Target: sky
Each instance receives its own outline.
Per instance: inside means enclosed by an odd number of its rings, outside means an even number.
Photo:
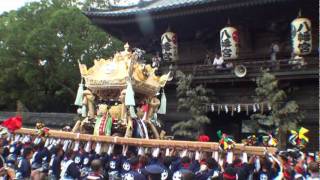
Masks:
[[[6,11],[15,10],[16,10],[24,5],[24,4],[28,2],[41,1],[39,0],[0,0],[0,14],[1,14]],[[118,5],[122,6],[125,5],[132,5],[138,2],[138,0],[118,0],[115,2],[118,2]],[[116,0],[111,0],[111,4],[113,2]]]
[[[15,10],[21,7],[26,3],[28,2],[41,1],[39,0],[0,0],[0,14],[1,14],[6,11]]]

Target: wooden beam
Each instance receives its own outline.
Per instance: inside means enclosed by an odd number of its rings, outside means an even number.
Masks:
[[[219,144],[215,142],[205,142],[189,141],[167,140],[147,139],[133,138],[129,138],[110,136],[98,136],[92,135],[67,132],[54,130],[49,130],[49,137],[56,138],[75,140],[84,141],[89,141],[105,143],[124,145],[135,146],[139,147],[170,148],[181,149],[196,150],[210,152],[219,150]],[[241,144],[235,144],[235,148],[232,150],[236,154],[240,154],[244,152],[251,155],[263,155],[266,151],[273,154],[278,150],[272,147],[248,146]],[[36,136],[38,132],[34,129],[22,128],[15,131],[15,134],[20,134]]]

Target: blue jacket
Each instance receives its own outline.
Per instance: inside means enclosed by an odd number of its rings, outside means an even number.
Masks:
[[[16,175],[18,179],[25,178],[30,178],[31,172],[31,167],[30,163],[27,159],[23,158],[18,162],[17,174]]]

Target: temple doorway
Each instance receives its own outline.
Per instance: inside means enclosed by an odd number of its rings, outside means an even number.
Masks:
[[[218,142],[219,140],[217,136],[217,131],[220,130],[224,133],[226,133],[233,136],[235,141],[240,143],[242,139],[245,138],[245,134],[242,133],[242,122],[250,119],[250,116],[245,113],[247,112],[239,112],[241,113],[234,112],[233,116],[232,117],[231,113],[220,112],[218,115],[218,112],[210,112],[207,114],[210,119],[210,124],[206,126],[205,130],[205,134],[209,136],[210,137],[210,141]]]

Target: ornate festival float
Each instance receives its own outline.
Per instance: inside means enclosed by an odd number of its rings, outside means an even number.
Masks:
[[[79,63],[81,76],[84,80],[84,84],[80,83],[75,104],[79,106],[78,112],[85,120],[78,121],[73,129],[73,132],[92,133],[99,136],[108,135],[106,136],[115,135],[125,137],[133,137],[151,139],[160,139],[159,131],[161,126],[157,119],[157,114],[165,114],[166,102],[164,91],[162,91],[162,97],[160,102],[157,96],[170,78],[170,72],[161,76],[156,75],[157,68],[153,68],[151,65],[141,63],[139,53],[130,51],[128,43],[124,47],[124,51],[115,54],[113,58],[109,59],[104,59],[94,60],[94,64],[91,68],[87,69],[86,65]]]
[[[262,155],[266,152],[275,153],[277,149],[273,146],[254,146],[247,143],[237,144],[225,134],[220,134],[220,142],[208,142],[208,137],[199,137],[199,141],[183,141],[173,140],[165,136],[165,131],[161,130],[161,124],[158,120],[158,114],[166,114],[166,97],[163,89],[168,81],[172,80],[171,70],[162,75],[158,75],[158,70],[150,65],[142,63],[139,51],[131,52],[128,43],[124,47],[124,51],[116,53],[112,58],[94,60],[94,65],[89,68],[84,64],[79,63],[79,67],[81,76],[81,82],[78,89],[75,105],[79,107],[77,111],[80,118],[75,124],[73,128],[68,131],[51,130],[40,123],[37,123],[36,129],[18,128],[11,132],[15,135],[32,136],[36,139],[45,139],[47,145],[57,140],[63,143],[65,147],[78,147],[80,141],[84,142],[87,150],[89,146],[101,152],[101,148],[108,151],[115,144],[127,146],[158,148],[166,149],[171,148],[179,150],[207,151],[212,152],[224,151],[239,154],[244,152],[255,155]],[[103,148],[106,144],[109,148]]]

